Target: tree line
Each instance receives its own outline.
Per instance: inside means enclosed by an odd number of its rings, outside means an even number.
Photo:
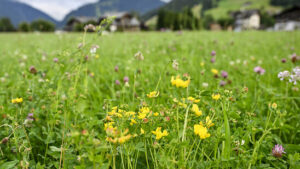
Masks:
[[[32,23],[27,22],[23,22],[21,23],[16,27],[13,25],[9,18],[0,18],[0,32],[13,32],[17,31],[22,32],[30,32],[34,31],[45,32],[54,32],[55,30],[55,24],[54,24],[51,22],[41,19],[36,20],[31,22]]]

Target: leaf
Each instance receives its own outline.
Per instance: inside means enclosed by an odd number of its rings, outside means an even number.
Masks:
[[[54,152],[61,152],[61,148],[58,148],[54,146],[50,146],[50,150]]]
[[[4,163],[0,166],[0,169],[9,169],[14,168],[19,161],[17,160],[13,161],[12,161]]]

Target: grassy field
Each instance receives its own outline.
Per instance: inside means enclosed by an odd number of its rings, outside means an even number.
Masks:
[[[300,162],[300,108],[299,76],[297,84],[290,83],[288,77],[281,81],[278,77],[279,72],[288,71],[294,75],[299,62],[291,59],[294,53],[300,55],[300,32],[244,32],[240,33],[226,32],[152,32],[148,33],[121,33],[99,36],[93,34],[0,34],[0,168],[74,168],[78,169],[93,168],[171,168],[300,168]],[[284,153],[277,147],[272,149],[276,144],[283,145]]]

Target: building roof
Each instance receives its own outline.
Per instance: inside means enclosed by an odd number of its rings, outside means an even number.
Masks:
[[[294,6],[292,7],[287,9],[282,11],[282,12],[276,15],[275,14],[275,18],[277,22],[288,21],[300,21],[300,6]]]
[[[255,14],[259,14],[259,10],[253,9],[255,10],[244,10],[236,11],[231,13],[231,16],[236,19],[245,19],[250,17]]]

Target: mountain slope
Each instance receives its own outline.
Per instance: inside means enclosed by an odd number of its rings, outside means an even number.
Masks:
[[[78,9],[71,12],[66,16],[63,22],[61,25],[65,24],[72,16],[98,16],[107,12],[135,11],[141,13],[139,14],[143,14],[149,11],[157,8],[164,5],[165,3],[159,0],[101,0],[98,2],[86,5],[83,6]]]
[[[0,0],[0,18],[5,17],[11,18],[10,19],[15,26],[18,26],[19,23],[26,21],[26,22],[30,22],[37,19],[44,19],[52,22],[56,24],[58,22],[46,14],[30,6],[23,3],[18,2],[10,0]]]

